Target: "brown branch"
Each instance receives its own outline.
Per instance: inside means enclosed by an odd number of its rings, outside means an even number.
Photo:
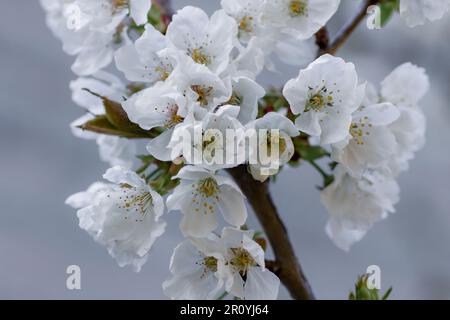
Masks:
[[[326,26],[324,26],[315,34],[316,42],[316,43],[319,48],[319,52],[320,52],[319,56],[327,50],[329,46],[329,35],[328,30]]]
[[[322,49],[320,54],[324,54],[327,53],[331,54],[335,54],[350,37],[360,24],[366,16],[367,10],[370,6],[378,4],[381,0],[365,0],[358,11],[356,15],[340,30],[335,38],[332,42],[328,47],[328,48],[324,50]]]
[[[255,180],[247,171],[246,166],[240,166],[228,170],[247,198],[260,222],[271,244],[276,260],[277,274],[294,299],[303,300],[309,300],[314,299],[314,295],[295,255],[293,247],[290,241],[285,227],[279,216],[268,189],[268,183],[261,183]]]
[[[294,299],[305,300],[315,299],[309,283],[303,273],[288,236],[287,231],[279,215],[270,195],[267,183],[262,183],[255,181],[247,171],[246,166],[240,166],[235,168],[229,169],[229,172],[240,187],[246,196],[253,208],[270,242],[276,258],[276,262],[269,262],[267,267],[275,272],[286,287]],[[164,8],[167,17],[169,22],[173,13],[171,6],[170,0],[154,0]]]

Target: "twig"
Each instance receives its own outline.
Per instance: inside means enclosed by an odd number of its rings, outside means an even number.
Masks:
[[[315,299],[313,293],[296,257],[293,247],[290,241],[285,227],[278,214],[269,192],[267,183],[262,183],[255,181],[247,171],[246,166],[240,166],[228,170],[245,195],[252,206],[270,242],[275,256],[277,269],[277,274],[294,299],[303,300],[308,300]]]
[[[367,10],[370,6],[378,4],[381,0],[365,0],[358,11],[356,15],[340,30],[335,38],[326,50],[321,50],[321,54],[327,53],[331,54],[335,54],[340,47],[346,42],[366,16]]]
[[[316,42],[319,48],[319,52],[320,52],[319,56],[327,50],[329,46],[329,35],[328,30],[326,26],[324,26],[315,34]]]

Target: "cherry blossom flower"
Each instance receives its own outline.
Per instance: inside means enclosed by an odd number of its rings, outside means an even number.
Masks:
[[[257,164],[250,163],[249,168],[254,179],[263,182],[270,176],[279,173],[280,167],[289,162],[294,153],[294,146],[291,138],[300,135],[294,124],[287,117],[275,112],[270,112],[263,117],[258,119],[248,126],[256,130],[255,133],[259,134],[263,130],[267,130],[267,135],[265,140],[258,139],[258,150],[250,150],[251,158],[253,153],[259,153],[260,149],[265,149],[270,163],[261,164],[259,161]],[[274,155],[277,155],[277,158],[273,159]]]
[[[121,33],[122,29],[121,24],[128,15],[139,25],[143,24],[147,22],[147,14],[151,7],[151,1],[142,0],[41,0],[41,4],[47,12],[47,23],[49,27],[53,32],[63,43],[64,51],[69,54],[77,56],[76,60],[71,69],[78,75],[83,76],[91,75],[104,68],[110,64],[113,58],[115,36]]]
[[[227,68],[229,64],[231,51],[232,51],[237,34],[237,27],[235,21],[222,11],[217,11],[209,18],[207,14],[202,10],[191,6],[187,6],[177,12],[169,26],[166,34],[170,47],[182,52],[196,63],[207,67],[214,73],[219,74]]]
[[[207,237],[200,239],[190,239],[178,245],[174,250],[170,263],[169,269],[172,275],[169,279],[163,282],[163,290],[166,295],[173,299],[182,300],[193,300],[206,299],[210,300],[217,299],[223,291],[224,282],[222,273],[225,266],[225,261],[218,237],[212,234]]]
[[[115,61],[117,69],[123,72],[128,80],[138,82],[143,82],[152,85],[159,81],[164,81],[169,78],[176,64],[175,60],[169,53],[167,41],[166,37],[159,31],[155,29],[152,25],[146,24],[144,34],[133,44],[131,42],[121,47],[115,54]]]
[[[381,83],[381,95],[383,100],[390,102],[398,106],[405,106],[414,107],[418,106],[419,102],[429,90],[429,79],[424,69],[410,63],[406,63],[401,65],[391,72]]]
[[[348,251],[353,243],[359,241],[374,224],[380,220],[387,218],[388,214],[395,212],[394,206],[399,200],[399,187],[395,180],[391,177],[377,171],[366,171],[364,175],[360,178],[353,178],[341,165],[336,169],[335,180],[332,184],[322,191],[321,196],[322,201],[329,213],[330,217],[326,227],[326,231],[329,236],[339,248]]]
[[[253,240],[254,231],[243,231],[232,228],[223,228],[220,238],[212,233],[201,239],[191,239],[177,246],[172,257],[170,267],[172,277],[163,283],[164,292],[173,299],[216,299],[225,285],[225,292],[241,299],[252,300],[272,300],[277,298],[280,282],[277,276],[265,268],[264,252],[260,245]]]
[[[87,191],[76,194],[67,199],[66,203],[79,210],[77,214],[80,221],[80,227],[85,230],[99,243],[106,246],[111,256],[115,258],[120,266],[131,265],[135,271],[139,271],[147,259],[147,255],[157,238],[163,234],[166,224],[161,218],[164,211],[164,203],[162,197],[154,191],[135,173],[117,166],[110,169],[105,173],[104,178],[112,183],[104,184],[99,182],[91,186]]]
[[[236,45],[240,49],[241,53],[239,58],[240,62],[246,61],[248,65],[247,69],[252,70],[255,75],[259,74],[264,66],[271,71],[276,72],[276,68],[271,56],[274,54],[283,62],[290,65],[304,66],[313,61],[317,54],[318,48],[313,40],[303,41],[297,37],[298,33],[293,34],[283,32],[283,30],[277,27],[273,27],[269,20],[264,18],[264,8],[267,1],[261,0],[246,0],[242,1],[226,0],[222,0],[221,5],[225,12],[235,20],[238,26],[238,38],[241,43]],[[252,61],[258,63],[255,65],[250,64]]]
[[[330,144],[339,142],[343,140],[347,137],[352,118],[351,114],[360,106],[364,97],[365,89],[365,85],[358,85],[358,77],[353,64],[327,54],[322,56],[309,65],[306,69],[300,71],[299,76],[295,79],[288,81],[284,88],[283,93],[290,105],[291,111],[297,116],[295,124],[299,130],[315,137],[319,137],[322,145]]]
[[[450,9],[450,0],[400,0],[400,14],[401,16],[409,27],[414,27],[425,24],[428,20],[429,21],[433,22],[442,18]]]
[[[312,1],[308,0],[273,0],[271,1],[265,1],[264,8],[263,17],[262,19],[266,20],[275,27],[282,29],[283,31],[301,39],[307,39],[313,36],[320,28],[324,26],[337,10],[341,0],[316,0]]]
[[[180,184],[167,199],[167,206],[169,211],[176,210],[180,210],[183,214],[183,218],[180,227],[182,231],[186,236],[197,237],[204,237],[217,228],[218,224],[217,217],[217,213],[221,212],[226,222],[236,227],[242,226],[245,222],[247,217],[247,213],[244,201],[244,197],[238,186],[229,177],[217,174],[204,169],[192,166],[185,166],[178,174],[175,178],[182,179]]]
[[[168,146],[172,151],[172,160],[182,155],[186,163],[191,164],[211,170],[216,170],[235,167],[240,164],[244,163],[246,159],[240,151],[244,146],[246,136],[244,127],[237,119],[240,110],[239,106],[225,105],[219,108],[215,113],[209,112],[207,113],[197,112],[175,128],[170,142]]]
[[[359,108],[353,115],[352,121],[349,132],[350,132],[348,139],[333,145],[332,159],[344,166],[353,176],[360,177],[368,169],[376,169],[388,166],[390,159],[396,155],[398,147],[394,133],[390,130],[389,125],[393,124],[400,116],[400,112],[397,107],[389,103],[382,103]]]
[[[193,62],[189,59],[182,59],[173,73],[173,82],[178,91],[187,97],[189,102],[195,104],[201,108],[209,111],[213,111],[219,106],[230,100],[232,93],[231,77],[223,79],[213,73],[205,66]]]
[[[221,239],[225,252],[225,258],[227,262],[227,274],[225,282],[225,288],[227,292],[239,298],[247,300],[272,300],[277,299],[280,281],[277,276],[265,268],[264,252],[260,245],[253,240],[254,231],[244,231],[232,228],[224,228],[221,235]]]

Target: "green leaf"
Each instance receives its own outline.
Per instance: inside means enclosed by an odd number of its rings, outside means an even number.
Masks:
[[[111,100],[105,97],[102,97],[105,110],[106,116],[111,124],[116,127],[126,131],[139,132],[144,131],[138,125],[130,121],[126,112],[122,107],[120,103]]]
[[[84,90],[101,99],[105,109],[105,116],[97,116],[96,119],[90,121],[81,127],[82,129],[90,131],[112,135],[116,135],[124,137],[139,138],[155,138],[158,134],[157,130],[149,131],[144,130],[130,120],[126,112],[123,108],[121,104],[97,93],[85,88]]]
[[[112,125],[106,116],[107,115],[101,115],[103,116],[98,116],[91,120],[80,126],[79,127],[80,129],[96,133],[101,134],[116,136],[132,139],[143,138],[151,138],[149,132],[143,130],[140,132],[130,132],[119,129]]]
[[[399,0],[386,0],[381,2],[379,5],[381,12],[381,26],[384,27],[389,21],[392,16],[395,12],[399,11]]]

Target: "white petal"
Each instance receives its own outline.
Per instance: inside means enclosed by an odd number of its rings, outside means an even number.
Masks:
[[[138,25],[142,25],[146,23],[147,23],[147,16],[149,12],[152,5],[152,2],[148,0],[130,0],[130,15],[136,23]]]
[[[277,299],[278,295],[280,281],[278,277],[274,274],[268,270],[262,271],[262,269],[257,267],[250,267],[247,274],[247,278],[244,289],[244,295],[246,300],[273,300]]]
[[[173,133],[173,129],[169,129],[160,134],[159,136],[151,140],[147,145],[147,151],[153,156],[157,159],[161,161],[169,161],[173,160],[172,157],[172,149],[168,148],[169,143],[171,139]]]
[[[128,170],[119,166],[115,166],[115,167],[108,169],[104,175],[103,174],[103,178],[111,182],[118,184],[122,184],[124,183],[129,184],[132,186],[138,187],[147,186],[147,185],[143,179],[138,176],[135,172]]]
[[[247,212],[243,195],[239,192],[232,188],[228,186],[222,186],[221,188],[220,199],[218,205],[226,222],[236,227],[240,227],[245,224],[247,217]]]

